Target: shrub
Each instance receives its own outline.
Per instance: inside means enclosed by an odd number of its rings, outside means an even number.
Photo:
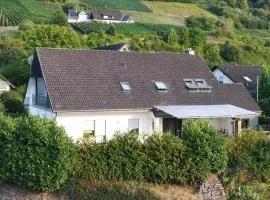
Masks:
[[[239,60],[240,54],[240,53],[239,49],[232,45],[230,42],[226,41],[226,43],[222,46],[220,54],[221,54],[221,55],[225,60],[230,62]]]
[[[142,167],[145,161],[144,156],[142,152],[142,146],[137,134],[133,133],[129,134],[126,134],[122,136],[118,135],[111,140],[107,142],[99,144],[94,144],[84,145],[79,148],[80,154],[77,166],[81,166],[78,169],[78,173],[79,177],[87,180],[91,180],[114,179],[114,180],[143,179],[143,174]]]
[[[171,29],[167,36],[167,41],[170,45],[174,45],[178,44],[179,38],[178,34],[177,33],[174,29]]]
[[[251,180],[257,180],[261,182],[270,183],[270,142],[267,136],[263,133],[250,130],[246,130],[242,135],[242,136],[235,139],[229,139],[227,146],[227,150],[229,159],[228,166],[228,173],[229,177],[232,177],[240,175],[247,180],[243,182]]]
[[[76,176],[77,178],[89,181],[98,180],[144,180],[157,183],[186,183],[187,181],[192,184],[203,181],[210,172],[218,173],[219,174],[225,171],[227,164],[227,158],[225,144],[225,140],[222,135],[217,132],[208,122],[187,122],[185,128],[185,135],[183,140],[170,134],[154,134],[145,139],[139,139],[138,134],[130,133],[122,135],[118,135],[111,140],[101,144],[87,144],[79,145],[79,152]]]
[[[50,20],[51,25],[52,24],[56,24],[62,26],[66,26],[67,24],[67,18],[64,12],[62,11],[58,11],[54,12]]]
[[[170,133],[166,133],[164,134],[155,134],[145,140],[144,145],[144,151],[147,157],[147,162],[145,166],[144,172],[146,172],[145,176],[147,180],[152,182],[175,183],[184,183],[185,167],[183,164],[183,151],[184,149],[182,141],[174,136]]]
[[[265,184],[257,183],[253,184],[252,184],[240,186],[235,188],[229,192],[229,196],[228,199],[230,200],[234,200],[245,199],[252,200],[265,199],[265,200],[270,198],[270,186]]]
[[[9,182],[22,185],[31,188],[46,191],[52,191],[60,188],[61,185],[67,180],[70,173],[73,168],[74,162],[75,149],[70,139],[65,134],[63,129],[57,126],[55,121],[47,120],[36,117],[24,117],[13,119],[0,115],[0,127],[1,125],[0,134],[0,169],[3,180]]]
[[[8,91],[10,92],[5,92],[0,95],[0,99],[3,103],[5,108],[6,108],[5,112],[9,114],[22,115],[26,115],[27,113],[27,112],[24,106],[22,101],[23,101],[21,96],[17,93],[14,91]]]
[[[222,134],[219,133],[210,123],[206,121],[195,120],[185,121],[183,135],[183,141],[185,148],[185,164],[188,168],[187,176],[189,183],[200,183],[206,178],[208,174],[212,172],[220,174],[226,171],[227,164],[227,160],[226,147],[225,140]]]
[[[1,101],[0,104],[0,114],[4,114],[6,111],[6,109],[3,103]]]

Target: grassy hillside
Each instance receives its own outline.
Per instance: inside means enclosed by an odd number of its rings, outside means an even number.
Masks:
[[[41,2],[33,0],[0,0],[0,26],[12,26],[17,25],[26,19],[39,23],[44,21],[49,17],[52,12],[56,10],[57,7],[53,4]]]
[[[145,23],[168,24],[179,25],[184,25],[185,19],[187,17],[194,16],[199,17],[216,18],[216,16],[212,14],[211,13],[195,4],[179,3],[170,2],[148,1],[143,1],[144,4],[152,10],[152,12],[151,13],[147,13],[132,11],[123,11],[124,14],[129,14],[134,16],[136,21],[138,22]]]
[[[134,10],[139,11],[150,12],[151,10],[141,2],[138,0],[80,0],[80,1],[82,4],[82,6],[88,9],[103,9],[120,10]]]

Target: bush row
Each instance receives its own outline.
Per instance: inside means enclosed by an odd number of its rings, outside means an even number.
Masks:
[[[170,134],[155,134],[142,140],[136,133],[120,135],[107,142],[100,144],[84,144],[79,147],[79,152],[76,175],[79,179],[88,180],[141,180],[160,183],[173,183],[182,184],[187,183],[194,184],[202,182],[210,172],[221,173],[226,170],[227,162],[227,156],[225,146],[225,140],[222,135],[215,130],[207,121],[187,121],[185,126],[182,140]]]
[[[228,164],[228,177],[239,177],[241,180],[241,182],[258,181],[264,183],[270,183],[270,141],[268,136],[263,133],[258,132],[254,133],[254,131],[250,130],[246,130],[242,137],[238,137],[234,139],[232,138],[228,141],[227,148],[228,155],[229,159]]]
[[[36,117],[27,117],[13,118],[7,117],[0,113],[0,180],[7,182],[18,184],[35,189],[49,191],[59,189],[64,182],[68,179],[70,173],[73,168],[74,164],[75,149],[73,144],[69,138],[65,134],[64,130],[56,125],[55,121],[46,120]]]

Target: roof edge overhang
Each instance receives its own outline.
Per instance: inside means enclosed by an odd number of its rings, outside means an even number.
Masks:
[[[156,117],[172,117],[180,119],[209,119],[228,118],[245,118],[256,117],[260,116],[262,112],[256,112],[252,111],[228,104],[224,104],[222,105],[189,105],[159,106],[155,106],[152,111]],[[216,108],[215,109],[220,106],[223,109],[219,110],[219,114],[210,114],[211,112],[207,109],[213,109],[214,106]],[[198,113],[201,113],[201,115],[196,113],[197,114],[188,114],[183,112],[189,111],[192,113],[196,112],[196,110],[192,110],[192,106],[194,109],[194,107],[198,108]],[[229,114],[227,110],[223,110],[229,108],[227,109],[235,109],[236,110],[234,114]],[[175,112],[170,109],[174,108],[176,112]],[[200,109],[200,108],[204,108],[205,109]]]

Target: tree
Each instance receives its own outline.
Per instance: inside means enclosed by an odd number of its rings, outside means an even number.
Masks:
[[[190,44],[192,48],[197,49],[202,49],[203,47],[206,43],[206,35],[201,29],[197,28],[193,28],[189,29],[190,40]]]
[[[27,112],[24,106],[23,101],[23,97],[22,97],[17,93],[14,91],[8,91],[10,92],[5,92],[0,95],[0,99],[3,104],[5,108],[6,113],[10,114],[21,115],[26,115],[27,113]]]
[[[109,28],[106,33],[110,35],[115,36],[116,34],[116,28],[114,24],[111,24]]]
[[[265,115],[270,115],[270,94],[269,90],[270,86],[270,66],[263,66],[263,71],[262,76],[259,87],[259,102],[260,106],[262,109]]]
[[[62,26],[66,26],[67,24],[67,18],[64,12],[62,11],[57,11],[54,13],[53,14],[50,20],[51,25],[52,24],[56,24]]]
[[[79,48],[84,47],[84,41],[69,27],[50,25],[39,25],[32,28],[34,29],[28,30],[23,32],[21,36],[24,41],[25,41],[26,45],[26,49],[31,51],[31,52],[37,47],[44,47],[65,48]]]
[[[180,27],[179,30],[179,43],[180,45],[185,47],[189,47],[189,32],[188,28],[184,27]]]
[[[206,44],[204,48],[204,56],[203,56],[205,60],[206,60],[208,65],[213,66],[218,63],[221,63],[222,61],[222,60],[220,56],[220,50],[218,46],[219,45],[213,44]]]
[[[234,62],[238,61],[240,56],[240,52],[238,48],[237,48],[231,44],[230,43],[229,41],[225,41],[227,42],[222,46],[220,54],[225,60],[230,62]]]
[[[167,41],[170,45],[174,45],[178,44],[179,38],[178,34],[177,33],[174,29],[171,29],[169,33],[168,32]]]
[[[223,135],[219,133],[211,123],[207,121],[197,120],[189,120],[185,121],[183,133],[183,143],[185,147],[185,156],[184,156],[186,160],[184,165],[190,166],[188,170],[187,170],[189,182],[194,183],[200,183],[206,178],[209,173],[215,173],[220,174],[226,171],[228,158],[227,156],[225,139]]]

